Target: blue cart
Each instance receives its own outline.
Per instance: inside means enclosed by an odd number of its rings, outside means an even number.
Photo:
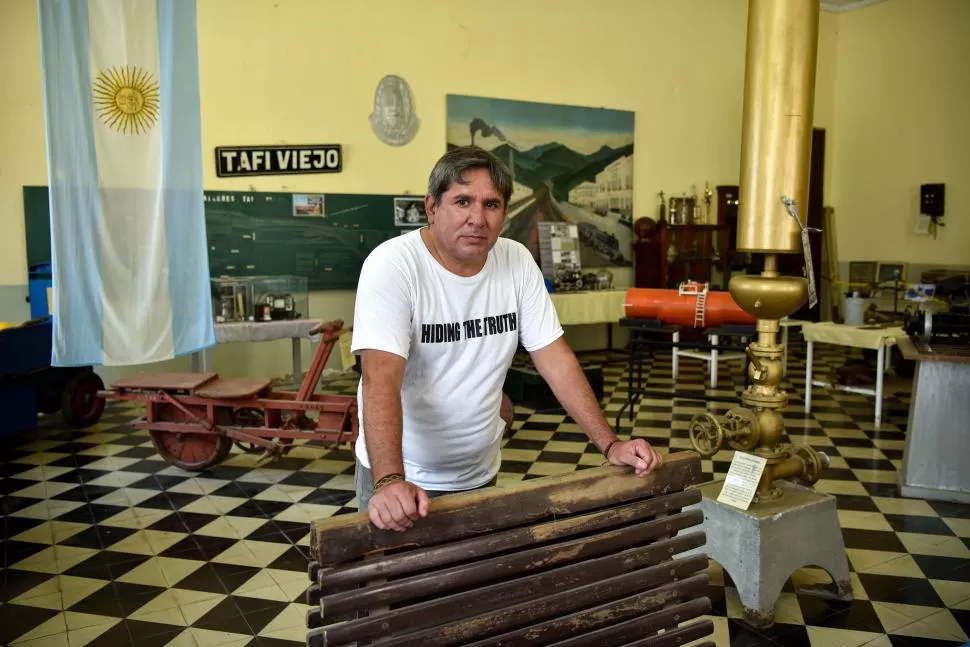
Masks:
[[[0,330],[0,413],[0,433],[11,434],[33,429],[37,426],[38,414],[53,414],[59,411],[65,423],[74,428],[86,428],[96,423],[103,413],[105,402],[97,393],[104,388],[102,380],[90,366],[74,367],[51,367],[52,335],[52,321],[50,317],[43,317],[12,328]]]

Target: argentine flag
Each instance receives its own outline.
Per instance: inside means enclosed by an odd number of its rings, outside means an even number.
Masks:
[[[133,365],[165,360],[215,345],[212,314],[203,197],[199,85],[195,0],[38,0],[50,201],[53,338],[52,365]]]

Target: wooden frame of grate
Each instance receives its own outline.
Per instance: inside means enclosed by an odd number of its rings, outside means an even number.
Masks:
[[[628,468],[608,465],[432,499],[429,515],[404,532],[383,531],[371,524],[365,512],[332,517],[312,523],[307,645],[314,647],[346,645],[392,647],[555,645],[559,647],[654,647],[683,644],[713,635],[713,622],[699,617],[711,612],[706,554],[676,555],[705,545],[705,534],[696,528],[704,519],[700,509],[683,509],[700,502],[700,492],[689,487],[701,481],[700,456],[690,451],[665,456],[664,464],[645,477],[638,477]]]

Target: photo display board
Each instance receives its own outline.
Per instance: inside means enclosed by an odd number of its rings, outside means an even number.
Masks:
[[[205,191],[204,204],[211,276],[293,275],[307,277],[309,290],[355,289],[364,259],[379,244],[425,223],[424,218],[400,217],[401,195],[337,194],[310,194],[277,192]],[[46,186],[24,186],[24,201],[28,267],[50,263],[49,193]]]

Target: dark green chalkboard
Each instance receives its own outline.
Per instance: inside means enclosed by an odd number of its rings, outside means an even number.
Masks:
[[[307,277],[310,290],[355,289],[364,258],[380,243],[399,235],[404,229],[394,225],[394,195],[330,194],[298,194],[273,192],[205,191],[205,212],[211,276],[292,275]],[[49,199],[46,186],[24,186],[25,219],[28,266],[50,263]],[[316,204],[322,199],[322,209]]]

